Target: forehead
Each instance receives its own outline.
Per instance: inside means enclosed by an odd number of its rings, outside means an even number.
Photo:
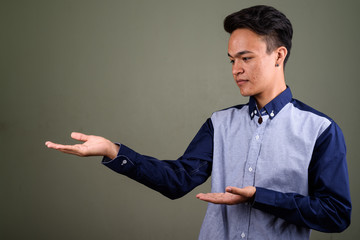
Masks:
[[[244,51],[249,51],[260,54],[266,52],[266,43],[263,37],[248,29],[237,29],[231,33],[228,44],[228,53],[233,56],[233,54]]]

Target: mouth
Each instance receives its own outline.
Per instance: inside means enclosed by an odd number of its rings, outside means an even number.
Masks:
[[[248,80],[242,79],[237,79],[236,82],[238,86],[240,86],[248,82]]]

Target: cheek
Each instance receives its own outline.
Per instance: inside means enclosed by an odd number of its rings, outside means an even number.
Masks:
[[[272,56],[268,56],[262,63],[261,66],[262,64],[262,72],[267,75],[272,74],[274,72],[275,66],[275,61],[273,61],[273,57]]]
[[[252,66],[249,70],[249,76],[253,82],[258,82],[262,77],[262,69],[260,65],[254,65],[256,66]]]
[[[257,80],[262,82],[269,78],[272,73],[272,69],[270,68],[271,66],[267,63],[269,62],[261,62],[260,64],[256,65],[257,66],[253,68],[252,72],[253,78]]]

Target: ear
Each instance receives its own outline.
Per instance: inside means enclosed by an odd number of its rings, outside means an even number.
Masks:
[[[283,66],[283,64],[287,55],[288,52],[286,47],[282,46],[280,47],[275,50],[276,54],[276,62],[275,60],[276,66]]]

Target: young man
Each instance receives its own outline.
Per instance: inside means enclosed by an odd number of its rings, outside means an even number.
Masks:
[[[200,233],[199,239],[309,239],[310,228],[325,232],[341,232],[350,225],[351,204],[346,159],[346,149],[342,132],[335,122],[323,114],[292,98],[291,90],[285,85],[284,68],[291,49],[292,27],[286,16],[274,8],[266,6],[254,6],[229,15],[224,22],[225,30],[230,33],[228,48],[228,55],[232,64],[233,77],[243,96],[249,96],[249,103],[232,107],[214,113],[204,124],[188,147],[183,156],[175,161],[166,160],[162,161],[138,153],[123,145],[117,145],[102,137],[73,133],[72,137],[85,143],[72,146],[47,142],[46,146],[68,153],[83,156],[104,155],[103,164],[116,171],[146,185],[172,199],[180,197],[204,182],[211,174],[212,178],[212,188],[211,193],[196,195],[199,199],[210,202]]]

